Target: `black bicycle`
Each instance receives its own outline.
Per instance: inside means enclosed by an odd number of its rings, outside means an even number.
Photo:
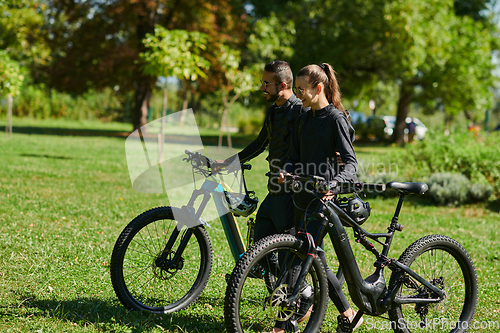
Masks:
[[[295,236],[287,235],[277,235],[264,238],[247,251],[234,269],[226,291],[225,306],[226,328],[228,332],[254,332],[271,331],[277,322],[295,323],[286,331],[320,332],[326,312],[328,299],[327,281],[323,266],[316,255],[320,250],[316,246],[328,233],[347,281],[350,297],[359,310],[352,323],[339,317],[339,324],[344,332],[350,332],[364,314],[378,316],[388,313],[391,328],[396,332],[466,332],[473,320],[478,298],[478,285],[476,273],[472,260],[464,248],[456,241],[444,235],[430,235],[419,239],[409,246],[397,260],[387,256],[396,231],[402,231],[404,227],[397,222],[405,195],[422,194],[428,189],[426,183],[410,183],[390,182],[386,185],[326,182],[322,177],[303,177],[292,175],[287,177],[292,188],[303,188],[305,183],[323,192],[329,190],[337,194],[358,193],[364,191],[393,189],[399,193],[399,201],[386,233],[370,233],[362,228],[346,209],[345,198],[337,198],[324,202],[324,212],[316,212],[309,217],[322,220],[316,241],[307,231],[307,216],[304,230]],[[280,257],[279,266],[272,288],[262,285],[266,282],[248,278],[251,266],[272,254]],[[362,277],[352,250],[345,227],[352,228],[355,240],[375,256],[375,272],[366,278]],[[383,272],[386,267],[393,271],[387,286]],[[304,314],[304,309],[309,309],[310,317],[307,322],[299,323]],[[377,250],[372,241],[382,247],[381,251]],[[308,295],[303,294],[305,289],[309,289]]]

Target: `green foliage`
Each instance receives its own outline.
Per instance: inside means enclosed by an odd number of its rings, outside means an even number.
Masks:
[[[277,59],[288,60],[294,55],[293,46],[295,42],[296,34],[294,22],[283,15],[271,12],[268,17],[259,18],[252,26],[252,31],[248,38],[248,46],[249,56],[253,62],[260,63],[266,63]]]
[[[263,124],[262,117],[251,117],[253,118],[242,120],[241,119],[238,123],[238,129],[240,133],[247,135],[255,135],[259,133],[262,128]]]
[[[391,158],[391,162],[399,164],[401,173],[409,180],[415,180],[426,181],[429,176],[435,173],[461,173],[473,184],[481,184],[485,187],[476,186],[471,194],[475,200],[488,197],[488,185],[492,187],[497,197],[500,197],[500,159],[500,134],[496,132],[488,134],[481,133],[477,135],[472,132],[459,132],[451,133],[441,130],[431,130],[426,136],[425,140],[407,146],[402,150],[395,151]]]
[[[443,173],[433,173],[427,182],[429,189],[427,195],[431,197],[434,202],[439,205],[456,206],[462,205],[469,202],[481,202],[490,199],[493,192],[493,187],[489,184],[471,184],[471,182],[464,174],[458,173]]]
[[[24,78],[21,72],[21,69],[17,62],[11,60],[9,56],[6,51],[0,49],[0,95],[5,94],[9,94],[14,96],[18,94],[22,85]]]
[[[254,0],[256,17],[272,17],[273,10],[293,22],[296,33],[293,47],[295,51],[291,60],[293,68],[298,69],[308,64],[326,61],[333,65],[339,75],[342,92],[347,98],[364,100],[377,99],[377,106],[382,104],[376,90],[381,90],[380,81],[384,82],[387,99],[383,108],[391,111],[399,107],[397,126],[395,138],[403,135],[404,120],[410,103],[416,102],[428,112],[444,111],[449,114],[455,114],[467,110],[478,115],[491,105],[493,96],[489,89],[493,81],[491,57],[496,43],[498,28],[494,25],[472,19],[480,6],[468,7],[471,1],[435,0],[371,0],[281,1]],[[458,10],[462,16],[455,15],[454,3],[458,3]]]
[[[380,140],[384,141],[388,141],[390,138],[387,133],[386,134],[384,130],[386,126],[386,125],[383,119],[379,117],[369,119],[365,125],[365,126],[364,130],[360,131],[360,135],[361,134],[363,138],[367,138],[372,139],[377,138]]]
[[[19,61],[24,65],[28,65],[32,68],[45,64],[50,58],[50,50],[44,41],[43,20],[43,11],[47,10],[47,3],[34,0],[10,0],[0,7],[0,48],[8,51],[12,59]]]
[[[229,127],[238,127],[239,133],[247,135],[253,134],[254,135],[258,134],[263,125],[265,114],[262,109],[243,105],[241,102],[237,101],[229,106],[228,113]],[[213,95],[211,99],[207,98],[202,101],[201,105],[202,112],[196,112],[195,115],[198,126],[202,128],[219,129],[222,116],[222,112],[211,112],[207,109],[216,104],[215,98]]]
[[[479,202],[488,200],[494,192],[493,187],[489,184],[473,184],[470,189],[469,192],[470,200]]]
[[[174,76],[180,79],[196,80],[199,77],[207,77],[203,70],[209,68],[209,62],[202,56],[202,51],[206,49],[207,39],[207,35],[199,32],[189,32],[185,30],[169,30],[157,24],[154,35],[146,34],[143,44],[149,50],[140,54],[143,64],[144,72],[149,75],[155,77],[159,75],[167,77]]]
[[[13,115],[20,117],[32,117],[40,119],[55,118],[63,118],[77,120],[88,120],[97,119],[105,121],[124,121],[127,114],[126,110],[130,108],[128,99],[118,95],[111,89],[105,89],[101,92],[91,91],[85,94],[73,97],[66,93],[62,93],[55,90],[48,90],[40,86],[26,85],[15,99],[13,107]]]
[[[430,176],[427,182],[429,189],[428,193],[436,204],[441,205],[458,206],[463,204],[468,201],[469,198],[470,182],[468,178],[462,174],[458,173],[435,173]]]
[[[252,90],[257,90],[259,86],[257,76],[253,68],[240,68],[241,58],[241,52],[237,50],[232,49],[226,45],[222,45],[220,52],[219,62],[224,71],[227,82],[226,86],[221,86],[223,93],[227,95],[222,99],[226,100],[228,105],[233,103],[241,96],[247,96]],[[229,101],[228,95],[232,90],[234,97]]]

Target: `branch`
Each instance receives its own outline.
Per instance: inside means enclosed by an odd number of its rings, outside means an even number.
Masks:
[[[231,105],[239,98],[240,94],[238,93],[236,94],[235,94],[231,100],[230,99],[229,105]]]
[[[181,0],[176,0],[173,7],[166,16],[164,22],[163,26],[167,27],[171,20],[172,20],[174,13],[179,5]]]

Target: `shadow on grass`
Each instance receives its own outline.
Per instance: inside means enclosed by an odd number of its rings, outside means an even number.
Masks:
[[[131,132],[126,132],[114,130],[81,129],[59,128],[28,126],[15,126],[13,129],[13,133],[28,134],[54,135],[69,136],[98,136],[117,137],[121,137],[126,138]]]
[[[224,321],[221,315],[214,314],[213,308],[223,309],[224,299],[201,297],[191,307],[196,307],[198,311],[191,309],[169,314],[154,314],[144,311],[129,311],[117,300],[92,297],[81,297],[69,300],[47,299],[38,299],[36,295],[24,295],[23,307],[27,316],[32,317],[46,317],[56,319],[77,326],[93,326],[108,331],[125,332],[142,332],[156,327],[163,330],[186,332],[224,332]],[[5,307],[1,316],[19,316],[18,311],[14,310],[10,314],[5,312]]]
[[[126,139],[131,133],[122,131],[114,130],[84,129],[59,128],[53,127],[22,126],[15,126],[13,129],[13,133],[26,134],[51,135],[66,136],[92,136],[113,137]],[[255,139],[256,136],[239,134],[239,135],[232,135],[232,145],[236,148],[241,148],[245,147]],[[201,139],[204,145],[211,146],[219,145],[219,135],[202,135]],[[222,146],[228,146],[227,136],[224,136],[222,140]],[[157,138],[155,133],[151,138]],[[183,136],[177,136],[178,140]]]
[[[53,156],[49,155],[35,154],[20,154],[20,156],[27,157],[44,158],[57,159],[61,159],[65,160],[70,159],[74,159],[70,157],[60,156]]]
[[[494,201],[489,203],[487,206],[487,208],[493,212],[498,213],[500,213],[500,199],[498,199]]]

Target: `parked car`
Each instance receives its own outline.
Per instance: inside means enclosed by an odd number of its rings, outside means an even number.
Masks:
[[[361,123],[365,123],[367,119],[366,115],[364,113],[357,111],[349,111],[349,112],[351,119],[351,123],[353,126],[357,125]]]
[[[356,137],[363,137],[366,130],[366,123],[367,117],[364,113],[357,111],[349,111],[351,124],[354,128],[356,133]]]
[[[381,140],[389,140],[392,135],[394,131],[396,120],[396,116],[377,116],[373,117],[368,117],[367,122],[366,131],[367,137],[375,137]],[[428,129],[418,118],[412,117],[407,117],[405,120],[408,125],[412,120],[415,124],[415,133],[414,140],[422,140],[425,136]],[[408,128],[405,128],[405,134],[408,134]]]

